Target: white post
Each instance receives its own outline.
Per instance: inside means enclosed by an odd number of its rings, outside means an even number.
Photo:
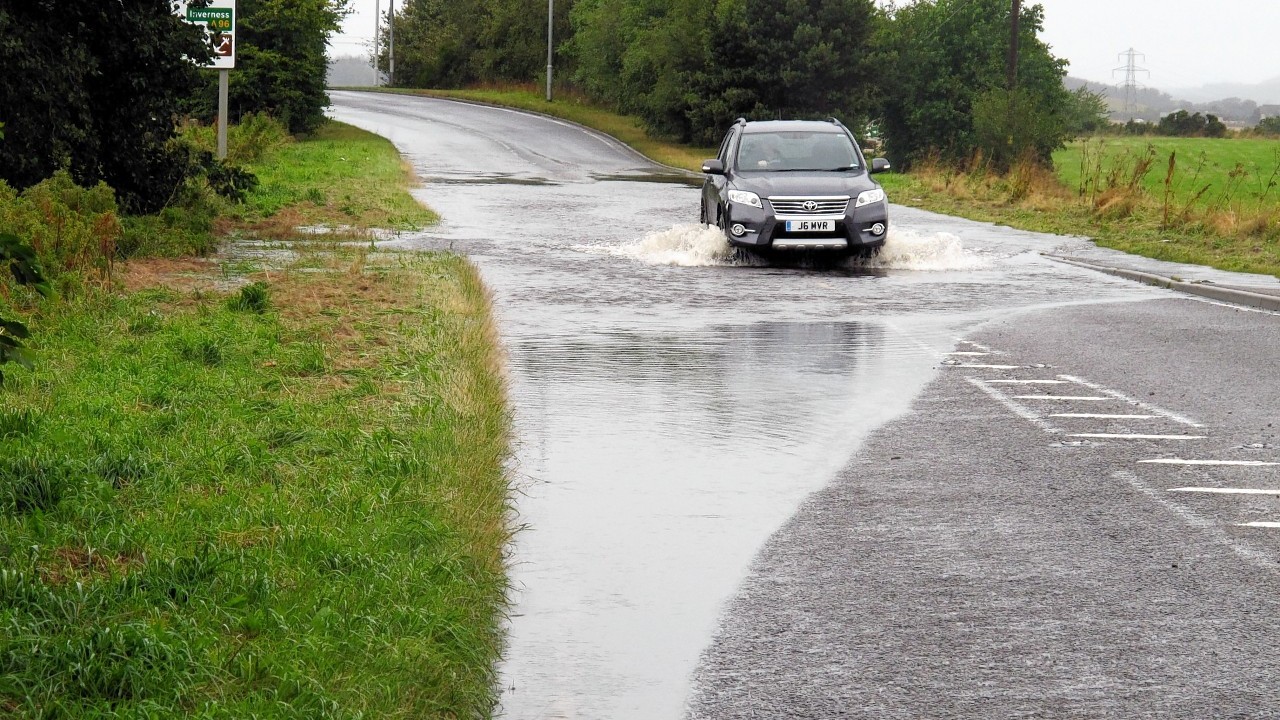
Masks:
[[[218,104],[217,158],[220,160],[225,159],[227,155],[227,140],[229,81],[229,69],[220,69],[219,73]]]
[[[553,56],[553,32],[554,10],[554,0],[548,0],[548,19],[547,42],[547,60],[546,83],[546,102],[552,102]]]
[[[380,85],[379,57],[380,43],[380,0],[375,0],[375,30],[374,41],[373,58],[374,80],[373,85],[376,87]]]

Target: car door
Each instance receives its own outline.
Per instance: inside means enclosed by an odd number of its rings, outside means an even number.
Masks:
[[[702,221],[707,224],[715,225],[718,223],[720,208],[725,200],[727,193],[727,176],[707,174],[704,179],[702,202]],[[729,130],[722,142],[717,157],[723,164],[727,173],[729,169],[729,159],[735,135],[734,130]]]

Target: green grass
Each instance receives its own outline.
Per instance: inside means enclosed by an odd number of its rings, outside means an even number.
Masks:
[[[1074,142],[1054,154],[1054,164],[1063,183],[1068,187],[1079,190],[1086,188],[1088,182],[1118,166],[1127,170],[1135,161],[1153,153],[1151,169],[1141,178],[1141,185],[1152,195],[1163,198],[1171,153],[1175,155],[1175,165],[1169,188],[1173,202],[1180,208],[1193,200],[1202,205],[1232,206],[1249,209],[1275,207],[1280,200],[1280,143],[1273,139],[1245,138],[1233,139],[1145,137],[1098,137]]]
[[[716,155],[717,149],[692,147],[650,136],[638,119],[620,115],[593,105],[581,96],[572,94],[558,96],[549,104],[545,99],[545,94],[529,87],[515,86],[509,87],[456,90],[433,90],[382,88],[378,91],[466,100],[532,111],[568,120],[602,132],[615,138],[656,162],[677,168],[695,171],[700,170],[702,161]]]
[[[46,308],[32,322],[36,370],[8,369],[0,401],[0,714],[20,718],[124,717],[287,718],[479,717],[491,713],[505,589],[508,425],[487,299],[476,273],[466,261],[449,255],[377,256],[327,254],[299,269],[258,274],[264,284],[223,292],[172,274],[135,293],[84,297]]]
[[[239,223],[262,235],[289,236],[294,226],[323,226],[361,231],[376,228],[416,229],[438,222],[438,216],[417,202],[406,192],[411,174],[388,140],[349,125],[330,121],[309,137],[268,150],[261,159],[246,165],[258,177],[259,185],[247,198],[247,203],[232,210]]]

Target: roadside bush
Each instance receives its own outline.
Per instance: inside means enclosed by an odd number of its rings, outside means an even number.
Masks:
[[[18,194],[0,180],[0,227],[26,239],[35,251],[42,265],[51,276],[94,269],[109,272],[122,231],[114,193],[104,182],[88,188],[77,186],[67,171],[59,171],[52,177]]]
[[[269,152],[294,141],[284,124],[265,113],[246,113],[237,124],[229,124],[227,136],[227,162],[245,164],[258,162]],[[201,150],[211,153],[216,152],[216,126],[190,121],[181,126],[180,133],[182,138]]]

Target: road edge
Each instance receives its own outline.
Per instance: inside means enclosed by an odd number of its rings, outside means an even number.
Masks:
[[[1194,283],[1144,272],[1105,265],[1071,257],[1042,253],[1043,256],[1056,261],[1151,285],[1211,299],[1280,313],[1280,297],[1236,289],[1222,287],[1209,283]]]

